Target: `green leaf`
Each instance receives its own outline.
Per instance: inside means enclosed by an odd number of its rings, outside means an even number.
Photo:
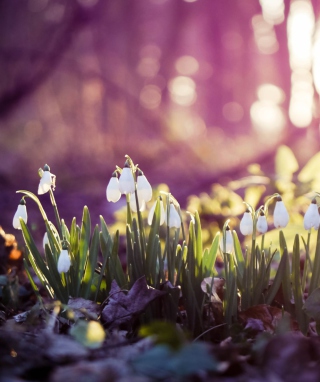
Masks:
[[[300,254],[299,235],[297,234],[295,239],[295,243],[293,248],[292,265],[292,283],[295,305],[295,311],[296,317],[298,321],[300,329],[306,336],[308,327],[308,321],[302,309],[303,307],[303,298],[301,282],[300,273]]]
[[[94,349],[99,348],[102,344],[105,338],[106,334],[102,326],[99,322],[95,321],[90,321],[78,320],[75,325],[71,328],[70,333],[73,338],[80,343],[86,347]]]
[[[77,278],[78,276],[77,285],[78,285],[77,290],[78,291],[77,296],[79,295],[81,284],[82,279],[84,275],[85,266],[87,259],[89,247],[91,231],[91,223],[89,211],[86,205],[83,210],[82,222],[80,234],[79,250],[77,254],[75,254],[75,258],[77,266]]]
[[[158,255],[157,251],[159,239],[160,217],[160,201],[161,200],[157,199],[156,205],[151,226],[149,235],[148,240],[146,252],[146,267],[147,275],[145,276],[151,275],[152,281],[155,282],[154,278],[157,259],[157,255]]]
[[[277,177],[282,180],[290,181],[292,178],[292,174],[298,170],[299,166],[297,161],[292,151],[289,147],[283,145],[278,148],[275,159],[275,166]]]
[[[210,352],[206,344],[200,343],[192,343],[182,347],[180,351],[175,352],[165,345],[158,345],[133,359],[132,365],[135,371],[151,378],[157,377],[159,379],[169,379],[173,377],[180,378],[186,378],[198,373],[199,370],[206,371],[217,371],[217,362],[210,354]]]
[[[318,230],[317,235],[317,241],[316,248],[313,265],[312,268],[312,274],[309,289],[309,294],[311,294],[315,288],[319,287],[320,285],[320,230]]]
[[[219,248],[220,237],[220,233],[218,232],[213,240],[209,251],[205,251],[202,261],[203,277],[204,278],[212,276],[216,273],[215,268],[214,268]]]
[[[271,305],[275,296],[279,289],[283,279],[284,279],[286,271],[288,259],[288,255],[287,250],[285,250],[281,258],[276,275],[266,297],[266,303],[267,305]]]
[[[95,270],[97,263],[99,251],[99,228],[96,224],[90,246],[89,255],[87,259],[84,276],[81,285],[81,297],[86,298],[84,299],[89,299],[91,291],[91,287],[93,280]]]
[[[319,175],[320,157],[320,152],[319,152],[313,156],[302,169],[299,174],[298,176],[298,180],[305,183],[310,182],[317,178],[319,179]]]
[[[32,236],[27,226],[21,217],[20,220],[24,240],[28,249],[28,258],[36,274],[41,282],[48,291],[53,299],[54,297],[52,287],[55,285],[54,280],[36,246]],[[62,296],[58,295],[56,296],[60,299]]]

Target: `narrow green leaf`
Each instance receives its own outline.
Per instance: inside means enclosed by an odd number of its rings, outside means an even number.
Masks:
[[[89,299],[91,291],[91,287],[98,258],[99,250],[99,226],[96,224],[93,234],[87,259],[85,267],[84,276],[81,283],[81,289],[80,296],[86,299]]]
[[[233,230],[232,233],[233,234],[234,246],[235,253],[236,263],[238,274],[238,278],[243,279],[244,270],[245,266],[245,262],[242,251],[240,242],[238,238],[238,236],[235,230]],[[218,245],[219,247],[219,243],[218,241]]]
[[[204,278],[212,276],[217,273],[216,272],[214,268],[219,248],[220,238],[220,232],[218,232],[215,236],[210,247],[210,251],[205,251],[202,261],[203,277]]]
[[[89,248],[90,239],[91,233],[91,223],[89,211],[86,205],[83,210],[82,223],[81,227],[80,236],[79,249],[78,254],[75,254],[75,258],[78,266],[77,272],[78,276],[78,285],[77,289],[78,291],[77,295],[79,294],[82,280],[84,275],[85,266],[87,259]]]

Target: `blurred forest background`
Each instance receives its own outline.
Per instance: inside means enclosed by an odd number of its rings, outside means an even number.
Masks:
[[[74,215],[80,219],[83,205],[87,204],[95,224],[100,213],[110,221],[113,211],[121,205],[106,202],[105,190],[115,165],[123,166],[125,153],[138,163],[153,186],[165,182],[184,208],[188,195],[208,191],[213,183],[223,183],[246,174],[249,163],[258,163],[267,174],[272,175],[274,156],[278,146],[284,144],[291,148],[300,163],[304,165],[319,149],[320,33],[320,1],[306,0],[101,0],[1,0],[0,6],[0,224],[7,232],[12,231],[12,218],[21,197],[14,192],[23,188],[36,193],[39,180],[37,170],[47,162],[57,177],[56,200],[68,225]],[[37,207],[28,201],[29,220],[36,222]],[[48,205],[49,195],[40,198]]]

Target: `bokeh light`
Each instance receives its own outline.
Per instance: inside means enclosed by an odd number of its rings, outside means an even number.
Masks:
[[[182,106],[189,106],[193,104],[196,100],[196,85],[194,81],[190,78],[185,76],[178,76],[169,81],[168,87],[172,101]]]

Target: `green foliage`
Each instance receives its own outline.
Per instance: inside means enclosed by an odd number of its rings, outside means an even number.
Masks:
[[[249,167],[250,176],[230,183],[226,186],[214,185],[211,195],[203,195],[199,198],[193,197],[189,205],[191,221],[187,230],[183,219],[179,228],[169,226],[170,204],[174,205],[182,218],[179,204],[170,192],[162,192],[166,213],[166,228],[161,227],[161,214],[160,197],[157,198],[151,226],[146,226],[146,217],[139,209],[139,203],[136,190],[137,213],[131,212],[129,195],[121,225],[116,222],[115,234],[111,234],[102,216],[100,216],[100,224],[91,229],[91,220],[88,208],[84,207],[80,227],[74,218],[69,229],[61,218],[51,189],[50,198],[55,212],[57,228],[49,221],[38,198],[28,191],[19,191],[37,203],[43,218],[49,242],[45,247],[43,255],[38,249],[27,225],[21,220],[22,233],[27,247],[25,262],[26,270],[34,291],[41,301],[38,289],[32,279],[29,270],[30,265],[52,298],[67,304],[70,297],[79,297],[101,302],[109,298],[113,279],[121,291],[130,290],[144,276],[148,287],[166,292],[158,300],[151,302],[140,319],[141,323],[151,322],[159,318],[174,323],[178,320],[195,338],[206,332],[214,325],[209,319],[211,304],[218,301],[216,292],[204,293],[201,287],[202,280],[218,275],[225,279],[222,296],[221,323],[214,316],[215,324],[226,324],[227,332],[238,319],[238,313],[259,304],[272,305],[280,289],[282,296],[283,309],[291,314],[297,321],[302,332],[307,333],[310,318],[318,320],[316,311],[317,292],[320,285],[320,232],[316,238],[309,232],[306,240],[303,236],[302,213],[306,207],[306,199],[302,196],[311,191],[310,186],[318,184],[314,169],[320,158],[315,157],[297,174],[299,165],[289,147],[280,146],[275,158],[275,178],[268,179],[258,165]],[[284,231],[274,229],[261,236],[256,230],[257,219],[263,206],[257,207],[262,200],[265,213],[270,224],[273,207],[273,200],[280,192],[288,207],[292,224]],[[243,199],[234,192],[243,188],[247,205],[253,217],[253,234],[248,238],[243,238],[232,230],[233,250],[227,250],[226,235],[228,225],[234,226],[239,223],[239,216],[244,210]],[[60,253],[66,244],[72,263],[68,272],[60,274],[57,269]],[[119,247],[121,233],[124,234],[126,245],[126,271],[124,271],[120,260]],[[205,221],[203,228],[200,221],[201,215],[219,214],[213,225]],[[165,360],[171,353],[170,349],[158,347]],[[224,263],[219,275],[215,268],[217,260]],[[306,259],[302,268],[300,263],[301,253],[305,253]],[[134,175],[138,167],[129,161]],[[267,191],[271,198],[262,198]],[[305,302],[306,291],[310,295]],[[224,218],[231,216],[230,222]]]

